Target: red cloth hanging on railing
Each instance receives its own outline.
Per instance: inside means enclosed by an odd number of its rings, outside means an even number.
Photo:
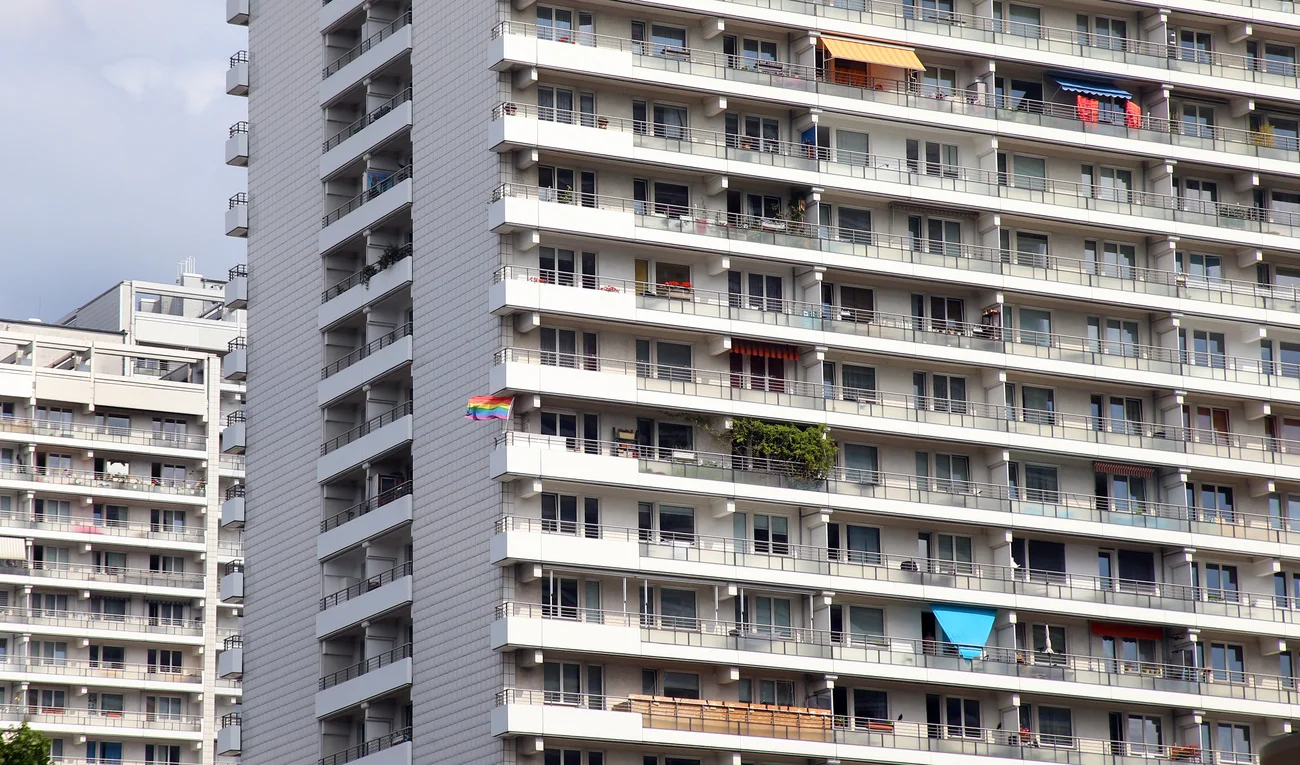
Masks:
[[[1095,123],[1099,122],[1099,101],[1080,94],[1076,96],[1076,109],[1080,120],[1084,122]]]
[[[1140,129],[1142,126],[1142,113],[1140,108],[1136,102],[1130,99],[1126,102],[1125,109],[1125,122],[1127,126],[1132,129]]]

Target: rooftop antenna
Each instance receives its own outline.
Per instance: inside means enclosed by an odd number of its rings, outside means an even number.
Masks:
[[[196,273],[196,259],[192,255],[177,263],[178,273],[175,283],[179,285],[184,283],[184,275]]]

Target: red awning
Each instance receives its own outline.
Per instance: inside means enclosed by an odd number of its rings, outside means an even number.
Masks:
[[[1119,475],[1135,477],[1152,478],[1155,474],[1155,470],[1150,467],[1098,461],[1094,463],[1094,472],[1115,475]]]
[[[788,360],[798,360],[799,352],[797,348],[791,346],[765,343],[732,338],[731,353],[745,355]]]
[[[1163,628],[1138,625],[1108,623],[1098,622],[1090,622],[1091,633],[1099,636],[1123,638],[1161,640],[1165,637]]]

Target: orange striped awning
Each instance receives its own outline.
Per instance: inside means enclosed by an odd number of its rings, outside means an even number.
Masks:
[[[862,41],[823,37],[822,41],[825,49],[833,58],[851,60],[871,64],[895,67],[911,70],[924,70],[925,66],[920,61],[913,49],[909,48]]]
[[[791,346],[765,343],[732,338],[731,353],[736,354],[788,360],[798,360],[799,352],[797,348]]]
[[[1093,463],[1095,472],[1113,475],[1121,475],[1125,476],[1149,478],[1154,477],[1155,473],[1154,469],[1150,467],[1098,461]]]

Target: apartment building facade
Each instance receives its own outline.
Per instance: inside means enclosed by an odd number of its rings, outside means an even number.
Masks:
[[[557,4],[230,0],[230,21],[249,25],[251,51],[233,56],[227,92],[249,98],[249,123],[236,131],[250,186],[232,201],[229,233],[248,237],[254,382],[247,427],[250,451],[247,759],[252,763],[536,763],[540,765],[879,763],[1251,763],[1300,716],[1296,671],[1300,598],[1300,91],[1297,86],[1300,16],[1291,0],[1017,3],[1000,0],[646,0]],[[463,420],[467,396],[514,396],[508,421]]]
[[[0,716],[10,725],[26,721],[51,739],[55,762],[204,764],[237,762],[215,754],[220,719],[237,710],[243,690],[226,644],[238,647],[239,600],[223,599],[224,571],[238,568],[242,537],[219,523],[226,495],[242,495],[243,459],[223,449],[224,413],[240,408],[243,380],[222,362],[243,331],[243,310],[227,302],[226,283],[187,274],[176,285],[123,281],[54,324],[8,321],[0,323],[0,550],[0,662]]]

